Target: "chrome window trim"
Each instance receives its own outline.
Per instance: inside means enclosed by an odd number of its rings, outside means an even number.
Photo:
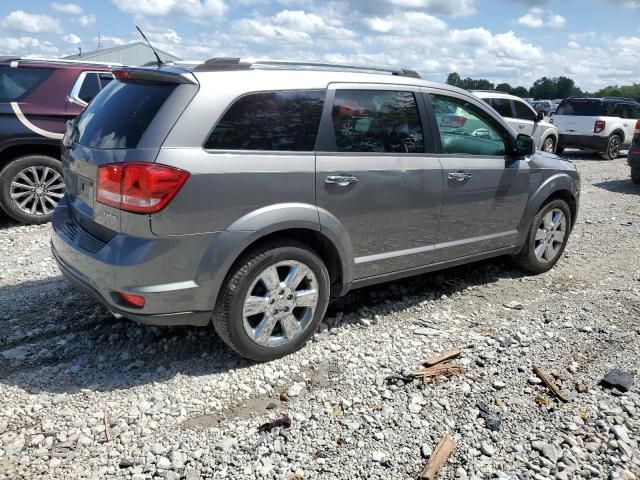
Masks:
[[[79,94],[85,79],[88,74],[98,74],[96,75],[105,74],[112,74],[108,71],[96,71],[88,70],[80,73],[74,84],[68,97],[68,100],[73,102],[83,107],[87,107],[88,103],[81,99],[80,100]],[[102,90],[102,84],[100,83],[100,90]],[[100,81],[98,77],[99,83]]]

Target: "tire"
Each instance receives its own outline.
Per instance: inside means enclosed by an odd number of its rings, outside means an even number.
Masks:
[[[605,160],[614,160],[619,156],[622,145],[622,138],[617,134],[612,134],[609,138],[607,145],[607,150],[604,152],[600,152],[601,158]]]
[[[563,153],[565,149],[565,147],[561,145],[558,145],[556,148],[556,152],[555,150],[556,155],[559,155]]]
[[[65,192],[61,161],[52,157],[41,155],[27,155],[12,160],[0,172],[0,207],[11,217],[21,223],[34,224],[42,224],[50,221],[53,215],[53,210]]]
[[[328,271],[321,258],[304,244],[289,240],[281,240],[269,243],[247,253],[234,264],[221,290],[213,317],[213,325],[217,333],[228,346],[245,358],[259,362],[265,362],[285,356],[299,350],[315,332],[325,315],[329,299],[330,284]],[[301,303],[301,291],[310,292],[314,290],[318,296],[315,308],[297,306],[296,299]],[[290,288],[282,286],[294,270],[293,264],[305,266],[308,271],[298,266],[298,270],[306,275],[297,286],[292,282]],[[278,276],[277,280],[267,274],[275,265]],[[250,293],[253,299],[264,298],[264,302],[246,302]],[[307,303],[313,303],[313,295],[306,294]],[[261,338],[259,334],[261,330],[271,334]],[[245,316],[246,309],[256,314]],[[271,322],[271,328],[261,328]],[[298,324],[300,332],[291,326]],[[293,322],[294,315],[300,318]],[[269,288],[268,283],[277,288]],[[289,331],[294,332],[289,339]]]
[[[566,201],[557,199],[545,204],[539,211],[534,218],[528,233],[526,241],[521,250],[514,258],[516,263],[523,269],[536,274],[544,273],[552,269],[561,257],[565,249],[572,228],[571,211],[569,206]],[[551,233],[544,232],[544,221],[548,214],[554,216],[557,212],[561,212],[563,216],[564,222],[562,228],[552,229]],[[536,253],[536,249],[543,245],[549,237],[553,240],[551,252],[542,247],[543,254],[548,258],[542,258]],[[561,243],[556,235],[554,239],[553,230],[565,232],[564,233]],[[545,238],[538,237],[539,234],[546,235]]]
[[[634,183],[639,184],[640,184],[640,161],[637,161],[632,163],[631,168],[631,178]]]
[[[555,153],[556,149],[556,142],[554,137],[547,137],[544,141],[542,147],[542,151],[549,153]]]

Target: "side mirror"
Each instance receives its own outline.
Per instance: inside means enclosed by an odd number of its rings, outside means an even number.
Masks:
[[[516,144],[515,155],[519,157],[528,157],[534,154],[536,149],[535,144],[533,138],[527,135],[523,134],[519,134],[517,137]]]
[[[537,115],[537,122],[544,121],[545,117],[545,116],[543,111],[539,111]]]

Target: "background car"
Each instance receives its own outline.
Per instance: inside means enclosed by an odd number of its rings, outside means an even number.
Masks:
[[[615,97],[593,98],[581,98],[576,97],[567,99],[562,102],[552,120],[559,130],[559,153],[566,148],[574,148],[592,150],[598,152],[603,159],[611,160],[617,158],[623,148],[630,146],[634,137],[636,124],[640,117],[640,104],[631,99]]]
[[[532,106],[537,113],[543,113],[545,117],[549,117],[551,114],[553,108],[552,103],[550,100],[538,100],[534,102]]]
[[[0,57],[0,208],[17,221],[35,224],[49,221],[55,208],[65,191],[60,160],[61,142],[67,120],[74,118],[82,111],[98,92],[112,80],[111,65],[51,60],[24,59],[9,57]]]
[[[501,115],[516,134],[525,134],[531,136],[534,140],[536,144],[536,148],[545,152],[554,153],[558,143],[558,129],[551,123],[544,121],[544,116],[536,111],[528,104],[519,97],[505,93],[490,91],[473,91],[474,94],[492,106]]]

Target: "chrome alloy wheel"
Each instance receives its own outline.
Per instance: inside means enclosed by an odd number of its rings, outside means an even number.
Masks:
[[[48,215],[52,213],[65,192],[65,186],[63,178],[57,171],[52,168],[43,166],[33,166],[23,169],[12,179],[10,187],[10,196],[20,210],[31,215]]]
[[[622,143],[621,138],[616,135],[614,135],[610,140],[608,147],[608,153],[609,157],[613,159],[617,158],[620,152]]]
[[[279,347],[292,341],[305,331],[311,323],[317,308],[319,299],[318,284],[315,274],[309,267],[299,261],[291,260],[284,260],[268,267],[258,276],[249,289],[243,305],[243,323],[245,331],[251,340],[260,345],[267,347]]]
[[[536,232],[534,249],[536,257],[541,263],[547,263],[556,259],[561,249],[567,234],[567,222],[564,214],[561,210],[556,208],[548,212],[543,218]]]
[[[545,152],[550,153],[554,153],[554,141],[552,138],[548,138],[544,141],[542,149]]]

